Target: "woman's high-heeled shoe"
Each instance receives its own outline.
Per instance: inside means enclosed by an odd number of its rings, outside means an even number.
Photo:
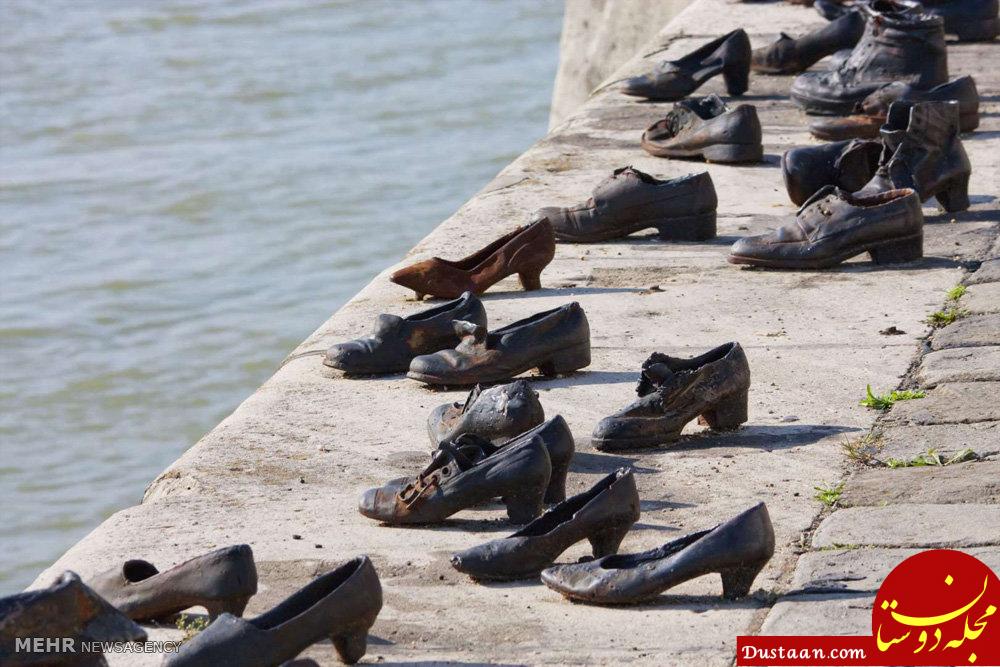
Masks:
[[[184,644],[178,653],[168,654],[163,663],[163,667],[276,667],[294,658],[305,649],[320,640],[330,637],[341,661],[348,664],[356,663],[366,652],[367,634],[382,607],[382,590],[378,576],[368,556],[361,556],[316,579],[269,611],[252,619],[240,619],[225,613],[194,638]]]
[[[710,573],[721,574],[724,598],[736,599],[747,595],[755,578],[774,553],[774,532],[765,504],[761,502],[715,528],[691,534],[669,542],[656,549],[633,555],[613,555],[588,562],[553,567],[542,571],[541,578],[546,585],[569,599],[598,604],[635,604],[654,598],[666,590],[686,581]]]
[[[570,546],[583,539],[589,539],[596,559],[616,552],[623,538],[640,516],[639,498],[631,469],[621,468],[600,481],[590,490],[559,503],[544,514],[510,536],[492,541],[455,554],[451,559],[452,566],[476,580],[510,580],[528,578],[536,576]]]

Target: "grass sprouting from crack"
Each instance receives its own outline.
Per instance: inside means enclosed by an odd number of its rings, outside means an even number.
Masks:
[[[860,401],[860,405],[873,409],[882,410],[887,410],[897,401],[918,399],[926,397],[926,392],[919,390],[894,390],[886,394],[877,395],[873,393],[871,385],[866,386],[866,397]]]
[[[948,301],[957,301],[961,299],[961,297],[965,295],[967,290],[966,286],[962,285],[956,285],[956,286],[948,290],[946,294]]]
[[[951,306],[930,314],[926,319],[926,323],[936,328],[946,326],[969,314],[968,310],[954,306]]]
[[[833,507],[839,500],[842,494],[844,487],[844,483],[840,482],[834,486],[824,484],[813,487],[816,491],[814,498],[822,503],[827,507]]]
[[[868,433],[863,436],[852,440],[843,441],[842,448],[849,460],[856,462],[862,465],[871,466],[881,463],[877,457],[883,446],[882,438],[871,433]]]
[[[890,468],[935,466],[945,466],[963,462],[977,460],[981,457],[971,448],[966,448],[943,460],[941,456],[935,449],[930,449],[909,460],[903,459],[889,458],[886,462],[886,466]]]
[[[176,621],[176,627],[185,633],[181,641],[186,642],[193,638],[207,627],[209,623],[208,619],[204,617],[191,618],[186,614],[181,614]]]

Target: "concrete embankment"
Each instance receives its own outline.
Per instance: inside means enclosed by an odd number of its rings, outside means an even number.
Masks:
[[[706,576],[673,589],[654,604],[624,609],[572,605],[537,582],[477,586],[448,566],[449,553],[510,532],[500,505],[467,510],[439,528],[382,528],[355,511],[360,490],[421,469],[430,450],[424,419],[436,404],[464,398],[464,392],[434,392],[402,377],[348,380],[325,371],[316,355],[293,359],[150,485],[143,503],[115,514],[38,577],[39,586],[67,567],[87,576],[132,556],[167,566],[217,546],[246,541],[254,547],[261,575],[261,592],[251,601],[248,614],[263,611],[327,567],[362,552],[370,554],[382,578],[386,603],[371,635],[367,661],[408,662],[731,664],[737,634],[869,632],[870,599],[881,574],[913,549],[934,546],[972,547],[996,568],[1000,551],[1000,512],[995,484],[998,463],[988,460],[933,469],[860,467],[846,457],[843,444],[875,431],[882,456],[910,457],[929,447],[952,451],[967,446],[984,455],[999,450],[996,369],[977,362],[998,350],[997,242],[1000,151],[1000,44],[953,44],[948,55],[952,75],[974,74],[983,97],[983,125],[964,140],[974,166],[971,210],[948,216],[928,205],[924,259],[907,265],[878,267],[860,261],[826,272],[744,271],[726,263],[727,248],[737,237],[773,228],[794,212],[782,185],[777,159],[790,146],[810,143],[803,116],[786,98],[791,77],[754,77],[745,101],[757,105],[764,127],[765,163],[739,167],[651,158],[637,146],[640,132],[669,109],[603,90],[509,166],[407,255],[405,263],[435,255],[459,257],[528,219],[537,207],[581,202],[612,169],[629,164],[663,178],[708,169],[719,194],[719,237],[711,242],[663,244],[651,238],[583,246],[560,245],[538,292],[523,293],[512,279],[494,288],[484,299],[493,327],[575,300],[587,311],[592,330],[593,364],[574,376],[533,381],[548,415],[563,414],[578,440],[568,490],[579,492],[619,465],[635,466],[644,513],[622,550],[639,551],[726,518],[760,499],[767,502],[775,526],[778,549],[746,600],[722,601],[718,577]],[[630,456],[593,451],[588,437],[597,420],[630,401],[640,363],[653,351],[690,356],[732,339],[744,345],[752,370],[750,422],[736,433],[703,433],[692,424],[688,437],[671,447]],[[781,3],[729,4],[720,0],[696,0],[614,75],[635,74],[735,27],[745,27],[756,46],[774,39],[779,29],[796,35],[823,22],[813,10]],[[366,333],[380,312],[410,314],[424,307],[386,279],[391,266],[297,348],[302,353]],[[867,383],[881,391],[921,381],[929,386],[928,398],[899,404],[883,416],[858,405]],[[981,312],[938,331],[928,340],[927,314],[942,307],[948,288],[969,281],[969,308]],[[816,486],[843,481],[842,508],[832,512],[813,498]],[[337,664],[328,643],[306,653],[324,664]],[[573,561],[587,552],[579,544],[563,557]],[[722,92],[721,81],[711,81],[701,92]],[[906,333],[881,335],[890,326]]]

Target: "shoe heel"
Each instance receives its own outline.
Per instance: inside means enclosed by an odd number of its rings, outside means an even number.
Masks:
[[[593,555],[595,559],[601,558],[605,556],[616,554],[624,538],[631,528],[631,524],[626,524],[616,527],[602,530],[591,535],[587,538],[592,547]]]
[[[540,274],[540,270],[536,273],[524,272],[519,273],[518,276],[520,283],[525,291],[532,291],[541,289]]]
[[[365,655],[367,648],[367,629],[364,630],[351,632],[344,634],[331,635],[331,639],[337,653],[341,661],[346,664],[355,664]]]
[[[559,468],[553,467],[549,483],[544,496],[544,502],[547,504],[553,504],[561,502],[566,499],[566,482],[569,465],[568,459],[565,464],[562,464]]]
[[[237,617],[241,617],[249,601],[250,597],[246,597],[207,601],[203,605],[211,620],[215,620],[221,613],[228,613]]]
[[[737,428],[748,420],[748,390],[743,390],[720,399],[713,408],[703,413],[699,421],[707,425],[714,430],[732,430]]]
[[[715,238],[717,234],[717,215],[714,211],[687,216],[675,217],[655,221],[653,225],[658,231],[659,239],[666,241],[689,241],[698,242],[705,241]]]
[[[748,595],[756,577],[763,568],[767,561],[764,562],[743,566],[725,569],[720,572],[723,588],[723,597],[732,600],[744,597]]]
[[[917,260],[923,257],[923,237],[921,233],[916,237],[894,242],[887,243],[869,250],[869,254],[874,264],[888,264],[903,263]]]
[[[763,157],[763,149],[761,144],[718,144],[704,148],[702,153],[706,161],[717,163],[739,163],[760,162]]]
[[[581,369],[589,365],[591,361],[590,343],[588,341],[557,352],[550,357],[546,362],[539,364],[538,368],[543,375],[550,376],[565,374]]]
[[[950,213],[969,209],[970,203],[968,196],[968,187],[969,175],[965,175],[954,179],[947,184],[944,189],[936,193],[936,197],[940,205],[945,211]]]
[[[749,89],[749,61],[740,64],[726,63],[723,70],[723,78],[728,94],[735,96],[741,96]]]
[[[509,519],[513,524],[526,524],[538,517],[543,512],[543,499],[545,492],[545,486],[539,486],[535,488],[526,488],[513,494],[502,497],[502,501],[506,506]]]

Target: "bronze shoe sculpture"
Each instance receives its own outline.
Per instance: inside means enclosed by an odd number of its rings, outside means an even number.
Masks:
[[[578,303],[574,302],[558,308],[543,312],[490,332],[484,326],[468,322],[455,322],[455,330],[462,335],[462,341],[453,349],[417,357],[411,362],[407,377],[431,385],[448,385],[457,386],[503,382],[536,367],[543,375],[567,374],[590,365],[590,339],[589,326],[585,313]]]
[[[537,212],[536,217],[546,217],[552,222],[557,241],[574,243],[591,243],[621,238],[646,229],[655,228],[663,241],[704,241],[715,237],[717,198],[712,180],[708,172],[667,180],[660,180],[631,167],[624,167],[616,170],[596,187],[589,201],[577,206],[568,208],[546,207]]]
[[[518,380],[511,383],[487,388],[477,385],[471,390],[464,402],[446,403],[435,408],[428,418],[428,431],[433,445],[465,434],[477,435],[495,444],[500,444],[544,422],[544,411],[537,394],[525,380]]]
[[[476,580],[511,580],[535,577],[570,546],[584,539],[590,541],[595,559],[616,553],[623,538],[640,516],[639,497],[631,469],[621,468],[600,481],[589,490],[562,502],[548,510],[541,516],[508,537],[497,539],[457,553],[451,559],[452,566]]]
[[[748,361],[740,345],[732,341],[694,358],[678,358],[655,352],[642,364],[641,378],[636,390],[639,398],[628,406],[599,422],[593,431],[592,442],[601,451],[614,451],[654,447],[678,439],[685,424],[699,417],[713,429],[728,430],[737,428],[748,419],[747,411],[750,376]]]
[[[529,522],[541,513],[545,493],[551,477],[551,461],[541,437],[533,436],[513,446],[500,448],[493,454],[477,460],[478,453],[452,443],[443,443],[429,466],[401,489],[397,481],[366,491],[359,502],[359,510],[362,515],[389,525],[423,524],[438,523],[459,511],[497,497],[502,498],[511,521],[519,524]],[[475,436],[463,436],[460,440],[471,438]]]
[[[136,559],[126,561],[123,565],[97,575],[87,583],[104,598],[134,621],[162,619],[194,606],[204,607],[212,619],[225,612],[240,617],[250,598],[257,592],[257,572],[250,546],[243,544],[215,550],[191,559],[162,572],[148,561]]]
[[[31,590],[0,598],[0,665],[7,667],[22,667],[52,665],[79,667],[105,667],[107,663],[101,651],[85,652],[82,642],[142,642],[148,638],[144,630],[85,585],[75,573],[66,571],[48,588]],[[18,640],[46,640],[55,642],[55,646],[49,645],[44,653],[27,652],[18,648]]]
[[[921,0],[924,11],[942,18],[945,25],[945,32],[956,36],[960,42],[973,41],[990,41],[995,39],[1000,32],[1000,20],[998,16],[999,0]]]
[[[294,658],[312,644],[330,638],[342,663],[355,664],[365,653],[368,632],[382,607],[382,590],[378,575],[367,556],[361,556],[319,577],[262,615],[247,620],[224,613],[192,639],[184,643],[179,652],[167,655],[163,663],[165,667],[276,667]]]
[[[742,95],[748,88],[751,53],[750,41],[744,30],[738,29],[705,44],[679,60],[662,62],[652,73],[627,79],[622,86],[622,92],[627,95],[642,97],[656,101],[674,101],[682,99],[695,91],[709,79],[722,73],[728,94],[736,96]]]
[[[823,58],[843,49],[855,47],[864,32],[865,18],[860,12],[851,10],[828,24],[796,39],[782,32],[778,40],[769,46],[756,49],[752,52],[751,70],[766,74],[790,74],[803,72]]]
[[[374,333],[370,336],[334,345],[328,351],[323,362],[326,366],[340,370],[349,375],[374,375],[406,372],[414,357],[453,347],[459,343],[460,337],[455,331],[453,322],[457,320],[467,321],[485,327],[487,320],[486,312],[480,300],[469,291],[457,299],[405,317],[382,313],[377,319]]]
[[[436,257],[408,266],[393,273],[389,279],[393,282],[414,290],[418,300],[427,295],[444,298],[455,298],[465,292],[480,294],[496,283],[510,275],[517,274],[524,289],[529,291],[540,289],[540,273],[554,258],[555,242],[551,223],[544,218],[524,227],[520,227],[496,240],[480,250],[460,260],[452,261]]]
[[[761,502],[712,529],[690,534],[671,541],[658,548],[636,554],[613,555],[587,562],[552,567],[542,572],[541,579],[547,586],[571,600],[603,605],[635,604],[651,600],[672,587],[705,574],[720,573],[724,598],[736,599],[748,596],[754,580],[774,554],[774,532],[765,504]]]
[[[890,107],[887,121],[880,130],[883,148],[878,168],[871,180],[855,194],[869,195],[901,188],[913,188],[918,194],[922,202],[934,196],[946,212],[962,211],[969,207],[968,184],[971,173],[971,164],[959,136],[959,104],[955,102],[923,102],[919,103],[895,102]]]
[[[642,135],[641,145],[645,151],[657,157],[678,158],[702,157],[709,162],[725,163],[759,162],[763,156],[761,125],[754,105],[742,104],[731,110],[716,94],[705,97],[696,97],[677,102],[665,118],[649,127]]]
[[[878,137],[881,126],[886,122],[889,108],[893,102],[956,101],[959,105],[959,127],[961,132],[970,132],[979,127],[979,94],[973,76],[964,76],[927,90],[921,90],[902,82],[894,82],[881,87],[864,99],[850,116],[818,119],[810,123],[810,133],[817,138],[832,141],[855,138],[873,139]]]
[[[834,185],[848,192],[854,192],[868,183],[877,170],[882,150],[881,142],[870,140],[847,140],[814,146],[797,147],[785,152],[781,161],[781,169],[788,196],[799,207],[825,186]]]
[[[919,197],[915,191],[908,188],[864,196],[845,192],[833,186],[825,186],[803,205],[792,222],[768,234],[743,238],[734,243],[728,259],[730,263],[770,268],[805,269],[829,268],[858,255],[868,253],[875,264],[888,264],[914,261],[923,257],[923,216]]]

